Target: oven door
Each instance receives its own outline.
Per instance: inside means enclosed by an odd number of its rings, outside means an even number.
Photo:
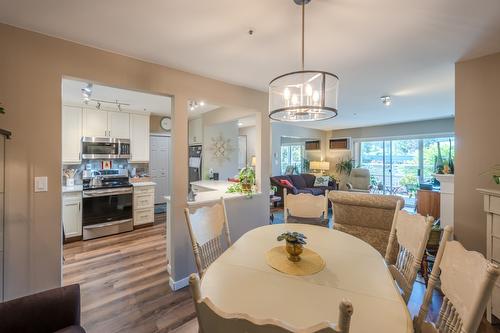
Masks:
[[[95,190],[86,190],[83,194],[83,210],[82,214],[83,234],[83,239],[89,239],[132,230],[133,228],[133,196],[131,187],[126,188]]]
[[[119,158],[120,150],[120,144],[118,140],[113,138],[103,138],[87,137],[83,137],[82,140],[82,159],[108,159]]]

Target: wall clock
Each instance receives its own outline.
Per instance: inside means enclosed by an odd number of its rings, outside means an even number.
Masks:
[[[171,117],[167,116],[166,116],[162,118],[160,122],[160,127],[166,131],[170,131],[171,129]]]

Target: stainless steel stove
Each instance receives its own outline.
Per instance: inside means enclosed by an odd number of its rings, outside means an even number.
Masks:
[[[83,178],[83,210],[82,214],[83,234],[83,239],[85,240],[119,233],[133,230],[133,188],[122,170],[100,170],[91,177]]]

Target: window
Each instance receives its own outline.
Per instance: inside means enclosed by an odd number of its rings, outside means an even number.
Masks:
[[[303,172],[304,156],[304,144],[283,144],[281,147],[281,174],[285,174],[288,167],[295,167],[295,173],[299,173]]]
[[[448,164],[449,158],[454,159],[455,141],[453,136],[444,136],[440,137],[431,137],[396,139],[382,139],[375,141],[359,141],[358,155],[356,159],[359,166],[370,170],[372,187],[374,192],[389,194],[398,194],[406,197],[408,206],[414,205],[414,201],[415,193],[420,183],[432,181],[436,166],[440,158]]]

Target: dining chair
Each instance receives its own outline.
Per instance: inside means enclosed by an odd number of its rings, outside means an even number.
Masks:
[[[328,190],[326,190],[324,195],[315,195],[307,193],[292,194],[288,194],[286,188],[283,189],[284,203],[284,223],[301,223],[329,227],[328,208]]]
[[[401,202],[398,201],[396,207],[385,256],[390,271],[394,279],[402,292],[403,298],[407,304],[411,295],[414,283],[424,255],[429,236],[434,220],[434,218],[429,216],[425,217],[419,214],[411,214],[401,209]],[[394,247],[398,249],[396,258],[392,255]]]
[[[201,297],[200,281],[197,274],[191,274],[189,280],[190,287],[195,306],[199,327],[199,332],[204,333],[209,333],[213,332],[222,333],[233,333],[237,332],[254,333],[349,333],[351,317],[353,313],[353,306],[349,301],[344,300],[340,303],[338,321],[337,325],[325,321],[308,328],[302,329],[296,329],[287,324],[275,319],[260,319],[254,318],[247,314],[241,313],[237,313],[233,314],[225,312],[213,304],[210,299]]]
[[[231,246],[231,241],[224,199],[221,197],[220,201],[211,206],[206,206],[196,209],[192,214],[187,207],[184,211],[191,241],[198,273],[202,276],[210,264],[214,261],[224,252],[224,248]],[[224,238],[225,244],[222,243]]]
[[[486,306],[500,272],[498,266],[485,259],[483,255],[474,251],[468,251],[457,241],[449,240],[452,230],[451,226],[446,226],[439,247],[429,281],[418,316],[414,320],[415,333],[442,333],[446,332],[475,333],[480,325]],[[440,288],[444,295],[443,300],[436,323],[427,322],[426,319],[433,291],[439,278],[441,283]]]

